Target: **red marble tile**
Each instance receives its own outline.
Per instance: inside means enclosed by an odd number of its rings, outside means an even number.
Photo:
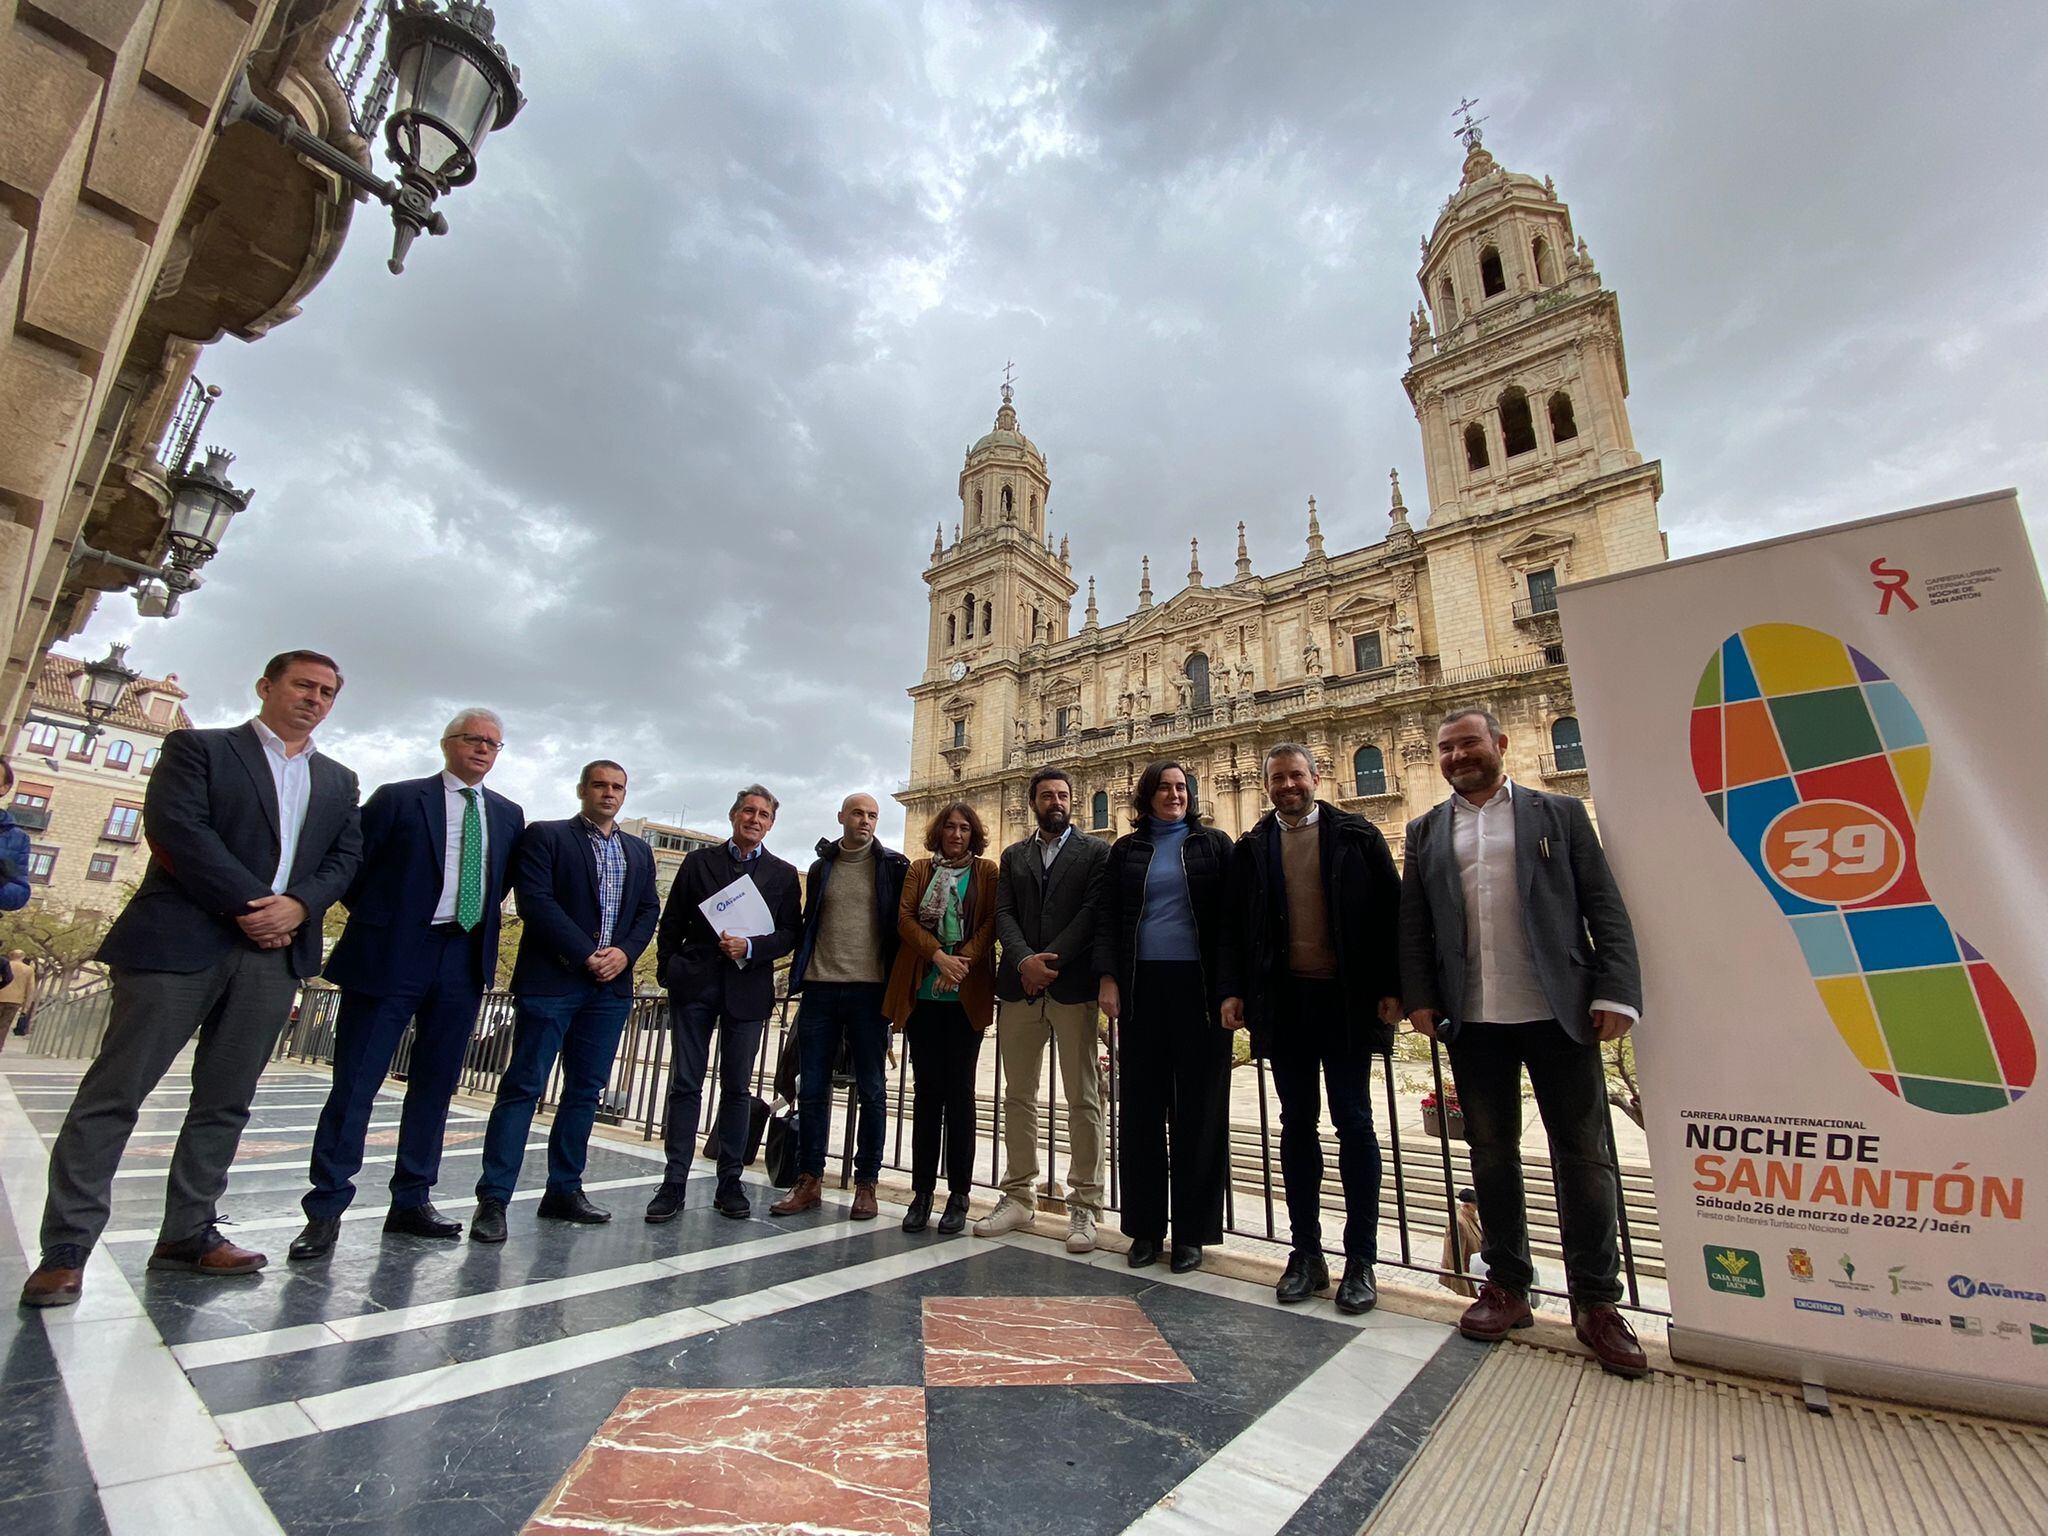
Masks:
[[[923,1305],[926,1387],[963,1387],[1193,1382],[1191,1373],[1136,1302],[1126,1297],[981,1297],[927,1298]]]
[[[526,1536],[683,1536],[693,1532],[737,1536],[792,1531],[928,1536],[930,1526],[924,1395],[918,1388],[633,1391],[626,1396],[525,1527]]]

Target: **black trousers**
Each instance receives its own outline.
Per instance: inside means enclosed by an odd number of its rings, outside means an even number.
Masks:
[[[1344,1255],[1376,1262],[1382,1159],[1375,1132],[1370,1095],[1372,1076],[1370,1047],[1349,1024],[1342,992],[1336,982],[1290,978],[1276,1000],[1274,1041],[1269,1060],[1280,1105],[1282,1170],[1294,1250],[1312,1254],[1321,1253],[1321,1189],[1325,1164],[1320,1141],[1321,1087],[1327,1086],[1332,1124],[1338,1139],[1340,1179],[1345,1200]]]
[[[1165,1241],[1170,1214],[1173,1240],[1202,1246],[1222,1241],[1228,1153],[1228,1099],[1233,1037],[1209,1015],[1199,962],[1138,962],[1118,1027],[1121,1189],[1124,1233],[1130,1237]]]
[[[1551,1148],[1567,1281],[1572,1298],[1579,1307],[1619,1303],[1618,1178],[1613,1151],[1603,1063],[1599,1045],[1576,1041],[1553,1020],[1513,1024],[1463,1023],[1447,1043],[1466,1129],[1490,1280],[1514,1294],[1525,1295],[1533,1281],[1521,1156],[1521,1071],[1525,1065]]]
[[[942,1148],[949,1192],[964,1195],[971,1190],[976,1121],[975,1082],[983,1035],[969,1023],[964,1007],[958,1002],[918,1001],[906,1026],[912,1076],[913,1128],[912,1184],[915,1192],[930,1194],[936,1190]]]

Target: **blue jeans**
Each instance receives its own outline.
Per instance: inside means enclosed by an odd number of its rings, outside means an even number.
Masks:
[[[548,1142],[548,1190],[566,1192],[580,1191],[597,1105],[611,1073],[619,1041],[631,1004],[630,995],[607,990],[592,982],[567,995],[517,997],[513,1044],[487,1127],[481,1173],[475,1190],[479,1199],[509,1200],[516,1184],[533,1116],[558,1055],[562,1063],[562,1090]]]
[[[875,1182],[882,1160],[886,1106],[886,1057],[890,1027],[881,1011],[884,989],[881,983],[811,983],[802,990],[798,1016],[799,1084],[798,1094],[799,1172],[823,1177],[831,1116],[832,1070],[843,1035],[850,1040],[858,1103],[854,1174],[857,1182]]]

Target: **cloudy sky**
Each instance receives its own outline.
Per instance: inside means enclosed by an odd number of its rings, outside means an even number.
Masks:
[[[1479,96],[1488,146],[1509,169],[1553,176],[1623,313],[1637,445],[1664,464],[1663,520],[1675,555],[2007,485],[2048,509],[2048,211],[2039,195],[2048,120],[2048,29],[2038,3],[1544,4],[1401,9],[1353,3],[937,3],[498,0],[499,32],[523,70],[531,105],[484,153],[480,181],[443,202],[453,233],[418,245],[403,278],[385,273],[389,222],[371,205],[304,314],[255,346],[223,341],[200,366],[226,393],[209,426],[258,497],[179,619],[144,623],[115,599],[70,650],[129,638],[145,671],[180,673],[202,724],[240,719],[265,654],[303,644],[341,657],[350,682],[321,742],[372,782],[430,771],[444,716],[472,700],[501,710],[511,745],[494,780],[538,815],[568,814],[575,766],[599,752],[629,764],[634,811],[716,828],[737,783],[761,777],[786,801],[774,846],[800,854],[850,787],[890,793],[905,773],[934,524],[955,521],[961,452],[991,424],[1004,361],[1015,360],[1021,423],[1050,456],[1050,527],[1071,536],[1077,577],[1099,576],[1105,620],[1131,608],[1145,552],[1172,591],[1191,535],[1212,577],[1227,571],[1240,518],[1260,570],[1295,564],[1312,491],[1333,551],[1380,538],[1390,466],[1422,510],[1420,448],[1401,384],[1419,241],[1459,176],[1451,108]]]

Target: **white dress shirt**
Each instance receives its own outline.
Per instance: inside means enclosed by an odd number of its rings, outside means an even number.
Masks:
[[[481,841],[480,852],[487,879],[489,849],[488,838],[488,816],[481,785],[469,786],[445,769],[440,777],[443,786],[446,823],[442,891],[432,919],[434,925],[455,921],[460,881],[462,829],[466,805],[464,790],[473,788],[477,796]]]
[[[1074,832],[1074,826],[1070,821],[1058,837],[1050,840],[1045,839],[1041,831],[1037,837],[1042,870],[1049,870],[1068,839]]]
[[[1517,868],[1517,846],[1512,781],[1504,778],[1496,793],[1477,807],[1462,795],[1452,797],[1453,843],[1465,913],[1466,1020],[1514,1025],[1554,1017],[1530,953]],[[1613,1001],[1595,1000],[1591,1008],[1639,1016],[1635,1009]]]
[[[311,761],[316,750],[310,735],[293,754],[285,743],[258,718],[251,721],[264,750],[277,798],[280,857],[270,890],[279,895],[287,888],[310,799]]]

